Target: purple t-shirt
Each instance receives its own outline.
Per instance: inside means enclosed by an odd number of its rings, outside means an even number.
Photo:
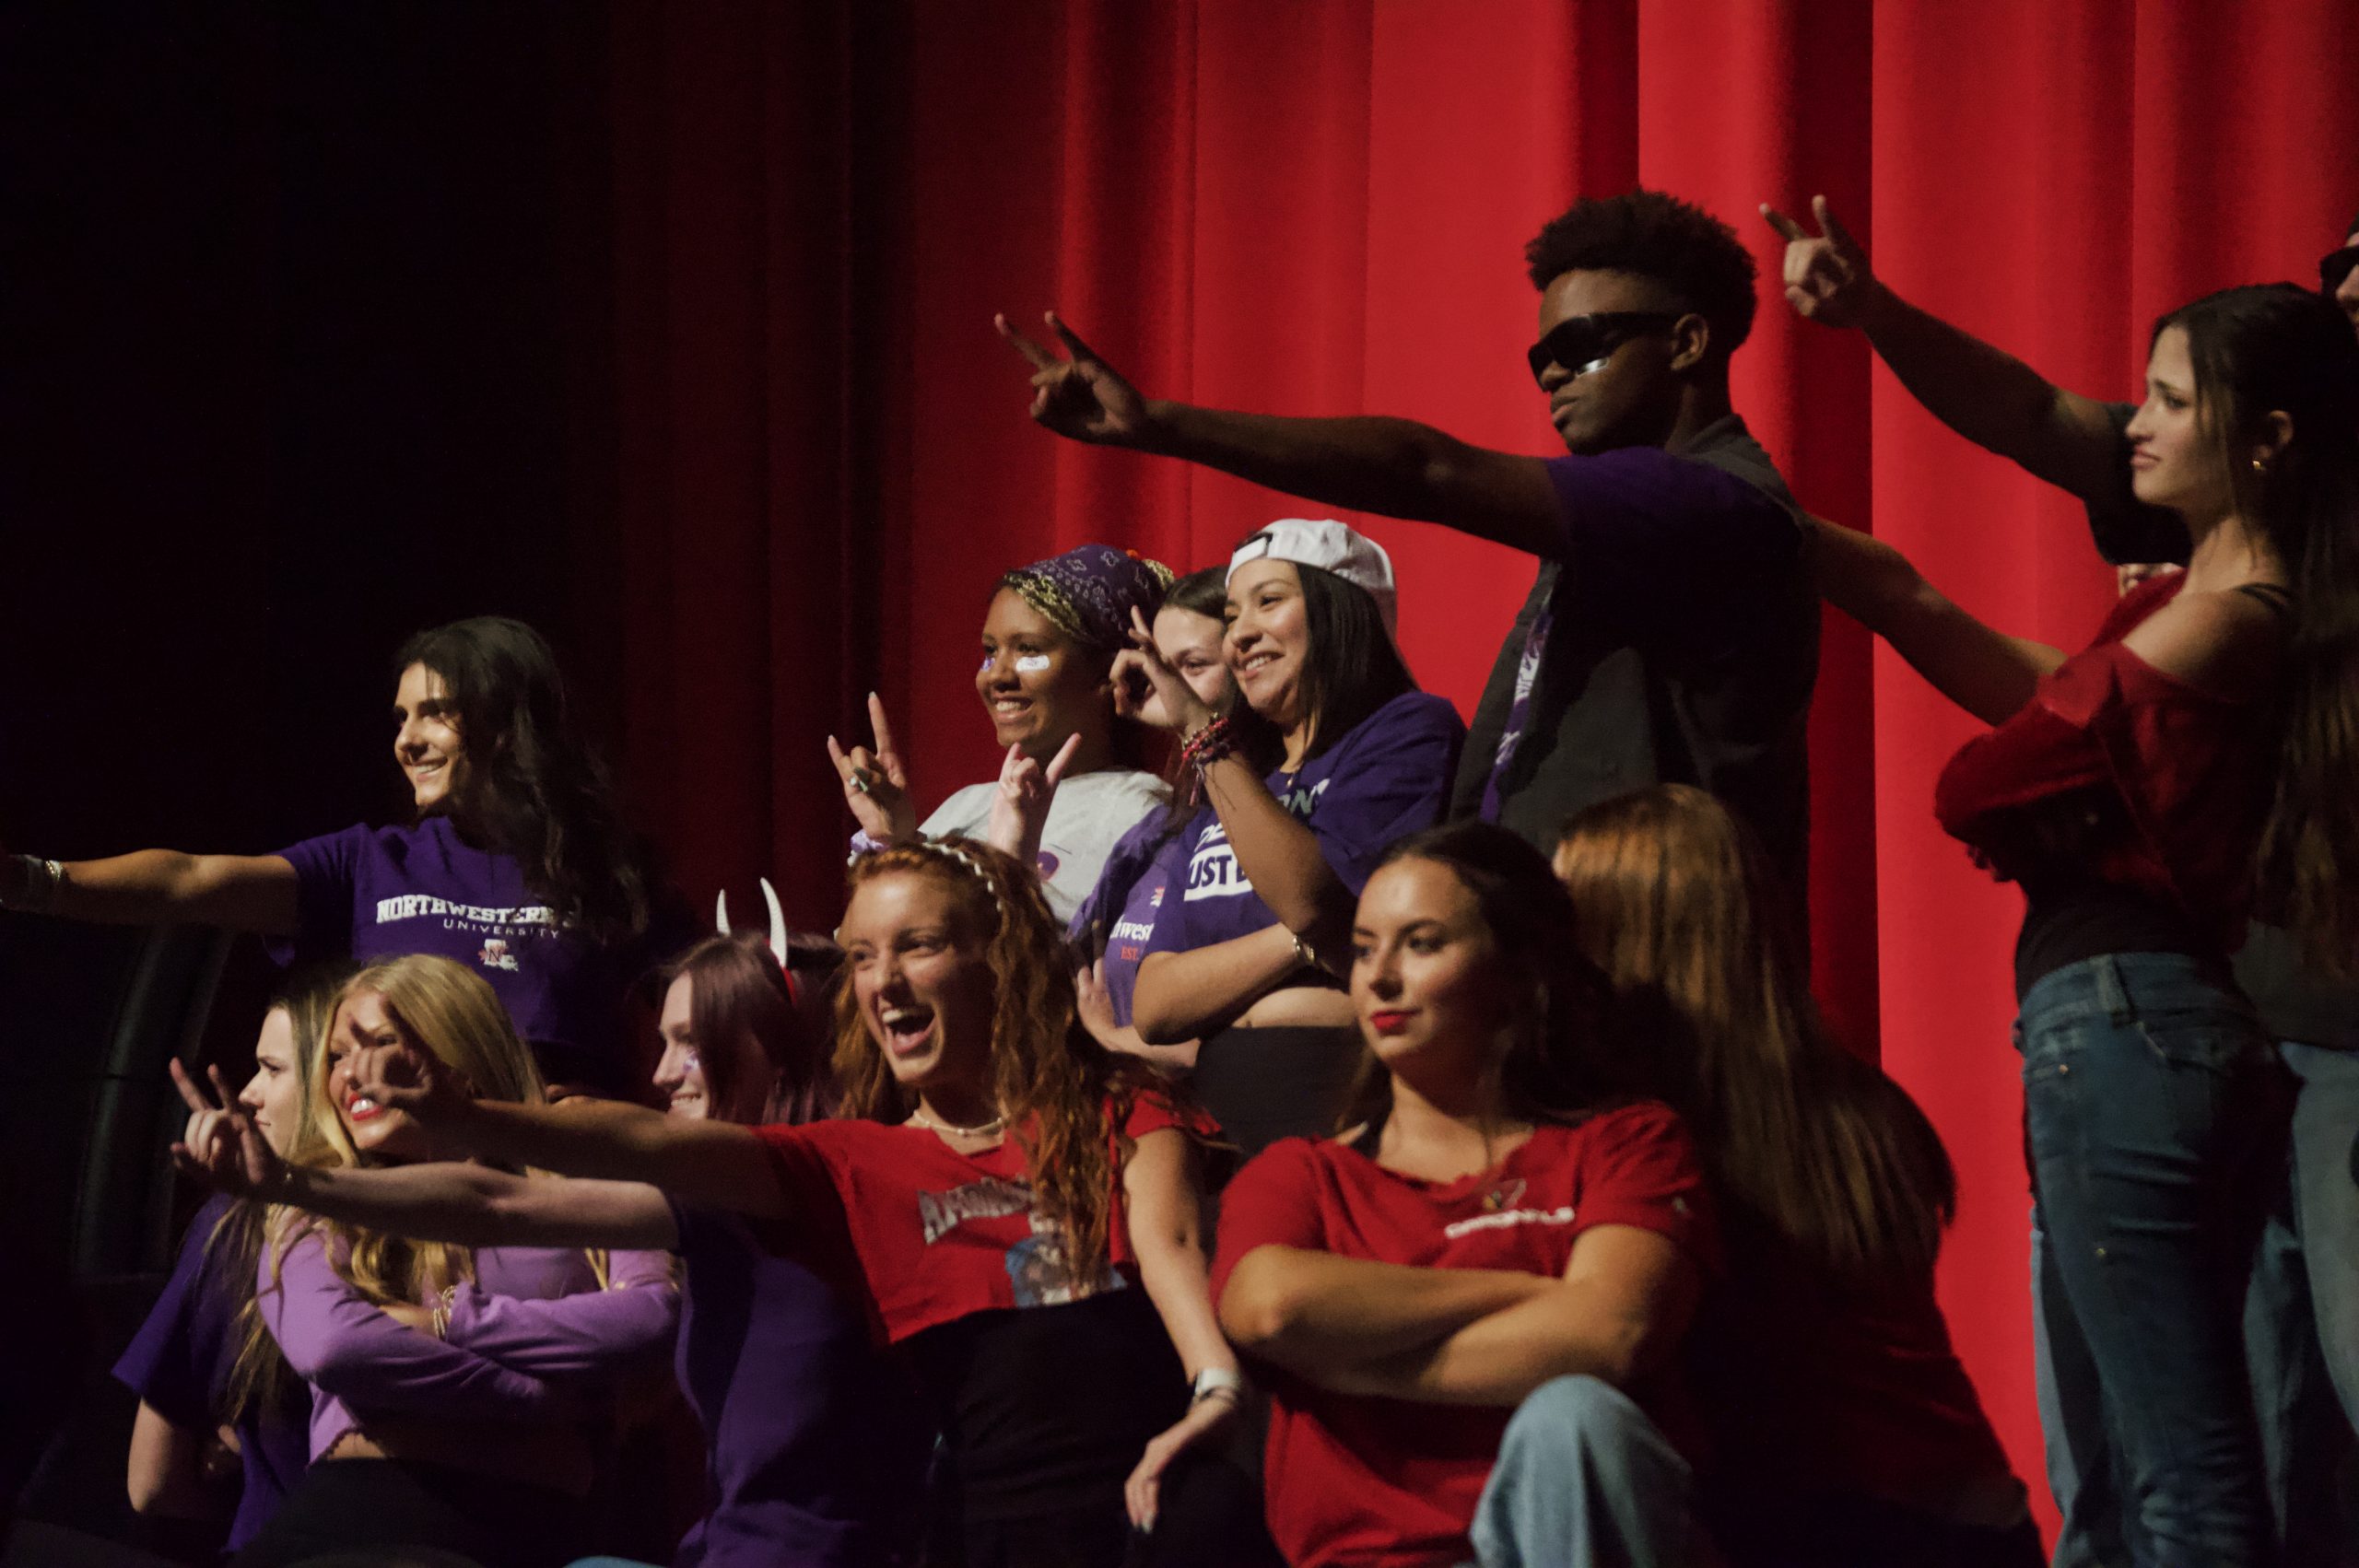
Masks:
[[[913,1532],[910,1499],[921,1495],[933,1433],[899,1359],[874,1349],[864,1313],[802,1263],[763,1244],[744,1219],[673,1203],[686,1275],[675,1367],[677,1378],[708,1438],[709,1511],[680,1543],[674,1568],[764,1568],[780,1562],[848,1568],[899,1562]]]
[[[1391,842],[1439,821],[1464,729],[1451,703],[1437,695],[1413,691],[1391,699],[1293,776],[1273,771],[1265,781],[1272,793],[1311,830],[1332,872],[1356,895]],[[1144,953],[1191,951],[1262,930],[1277,919],[1241,872],[1218,816],[1207,806],[1183,832],[1172,860],[1177,899],[1167,894]]]
[[[1818,658],[1818,598],[1808,569],[1804,526],[1769,458],[1732,415],[1712,423],[1676,452],[1643,446],[1552,460],[1545,465],[1559,504],[1563,544],[1548,552],[1484,691],[1452,796],[1451,813],[1500,822],[1545,849],[1576,811],[1627,791],[1671,780],[1710,790],[1757,832],[1799,906],[1807,880],[1807,718]]]
[[[644,965],[643,943],[612,948],[556,926],[545,903],[526,889],[522,867],[512,856],[469,846],[446,818],[432,817],[414,826],[353,827],[278,850],[299,876],[299,931],[294,940],[271,944],[278,961],[346,953],[360,962],[413,953],[439,954],[464,963],[491,984],[549,1080],[620,1091],[628,1079],[625,993]]]
[[[208,1242],[233,1200],[216,1195],[196,1213],[184,1235],[173,1272],[147,1317],[113,1369],[114,1377],[178,1427],[210,1433],[221,1424],[217,1417],[240,1347],[235,1321],[251,1287],[246,1280],[229,1278],[215,1266]],[[243,1486],[225,1544],[231,1551],[242,1547],[264,1527],[308,1467],[306,1430],[312,1402],[308,1389],[292,1378],[284,1380],[279,1400],[245,1412],[236,1423]]]
[[[1068,936],[1086,952],[1102,958],[1104,982],[1118,1026],[1132,1023],[1138,966],[1144,954],[1178,867],[1183,863],[1188,834],[1168,829],[1165,813],[1159,809],[1133,826],[1110,852],[1098,883],[1073,919]]]

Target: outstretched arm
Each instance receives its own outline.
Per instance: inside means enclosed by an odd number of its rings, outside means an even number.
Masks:
[[[92,860],[52,862],[27,856],[0,856],[0,906],[96,922],[123,924],[200,923],[264,935],[289,935],[299,928],[299,882],[292,863],[279,856],[195,855],[172,850],[152,849]]]
[[[1034,368],[1032,417],[1069,439],[1136,450],[1214,467],[1267,487],[1343,508],[1439,524],[1541,556],[1559,549],[1558,507],[1543,460],[1474,447],[1424,424],[1391,417],[1296,418],[1225,411],[1143,397],[1051,311],[1044,319],[1068,356],[1062,359],[997,316],[997,330]]]
[[[1952,430],[2086,501],[2105,500],[2116,487],[2120,456],[2118,437],[2102,404],[2057,386],[2019,359],[1906,301],[1875,277],[1865,252],[1819,195],[1812,200],[1820,235],[1766,205],[1761,214],[1788,242],[1784,269],[1785,295],[1797,313],[1833,326],[1858,328],[1911,395]]]
[[[2029,703],[2038,680],[2064,661],[2060,649],[1998,631],[1972,616],[1941,593],[1895,547],[1862,532],[1813,517],[1813,568],[1821,596],[1880,637],[1945,696],[1986,722],[1998,724]]]

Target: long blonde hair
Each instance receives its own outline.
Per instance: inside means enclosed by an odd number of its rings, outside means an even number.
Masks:
[[[1931,1267],[1955,1204],[1954,1173],[1939,1138],[1912,1099],[1879,1070],[1848,1055],[1826,1035],[1809,992],[1806,973],[1765,856],[1729,811],[1703,790],[1667,783],[1584,809],[1567,825],[1555,863],[1576,905],[1580,943],[1614,983],[1633,1085],[1671,1103],[1692,1126],[1736,1236],[1783,1241],[1848,1278]]]
[[[462,1074],[476,1097],[522,1105],[545,1104],[545,1088],[536,1065],[489,984],[457,961],[433,954],[407,954],[370,965],[350,979],[337,999],[337,1015],[353,998],[370,992],[381,997],[389,1018],[405,1040]],[[283,1222],[273,1216],[281,1256],[293,1238],[308,1232],[321,1235],[336,1274],[366,1299],[381,1305],[416,1303],[427,1292],[438,1292],[475,1279],[474,1250],[455,1244],[416,1240],[316,1216],[296,1216],[290,1211]],[[319,1164],[353,1167],[370,1162],[353,1142],[329,1094],[333,1026],[318,1039],[310,1082],[310,1118],[319,1133]],[[603,1284],[607,1276],[603,1253],[592,1252],[593,1266]]]
[[[294,1375],[261,1316],[255,1294],[257,1272],[271,1225],[269,1206],[247,1199],[229,1205],[206,1239],[205,1268],[215,1280],[226,1281],[240,1300],[229,1334],[238,1348],[223,1387],[218,1419],[232,1425],[251,1410],[275,1403],[294,1382]],[[318,1128],[311,1092],[322,1044],[330,1030],[343,994],[346,967],[299,971],[275,993],[266,1012],[285,1012],[291,1027],[291,1069],[298,1077],[297,1117],[285,1157],[292,1164],[321,1164],[326,1146]]]

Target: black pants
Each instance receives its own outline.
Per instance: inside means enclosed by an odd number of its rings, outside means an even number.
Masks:
[[[313,1465],[266,1526],[234,1560],[233,1568],[292,1568],[326,1557],[344,1568],[557,1568],[581,1554],[583,1503],[560,1492],[436,1465],[376,1458],[324,1459]]]
[[[1735,1568],[2043,1568],[2045,1562],[2036,1528],[2027,1520],[2011,1528],[1975,1527],[1865,1496],[1723,1496],[1708,1500],[1707,1509],[1716,1540]]]

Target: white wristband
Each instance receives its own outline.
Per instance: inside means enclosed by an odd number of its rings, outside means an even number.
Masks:
[[[1232,1369],[1206,1367],[1196,1374],[1191,1385],[1191,1404],[1224,1390],[1241,1397],[1245,1382],[1239,1373]]]

